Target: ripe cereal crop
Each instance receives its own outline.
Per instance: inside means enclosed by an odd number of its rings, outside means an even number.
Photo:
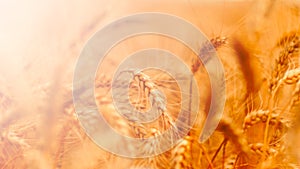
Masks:
[[[0,19],[5,15],[10,19],[15,19],[16,23],[4,23],[4,40],[0,39],[0,44],[4,47],[0,52],[1,58],[0,71],[0,169],[158,169],[300,169],[300,6],[300,2],[295,0],[237,1],[199,1],[193,0],[154,2],[129,0],[125,3],[117,1],[106,2],[102,1],[89,4],[85,2],[70,2],[70,4],[59,2],[49,2],[49,8],[42,2],[3,3],[18,14],[5,9]],[[78,118],[73,102],[73,93],[72,80],[77,59],[82,49],[90,37],[105,25],[125,15],[133,14],[139,12],[159,12],[172,14],[187,20],[204,33],[208,40],[198,46],[197,54],[176,39],[155,34],[138,35],[126,39],[113,46],[99,65],[94,80],[95,100],[98,108],[105,120],[118,134],[142,140],[142,145],[118,146],[119,149],[138,149],[145,154],[155,154],[160,136],[171,128],[173,133],[162,140],[175,145],[168,150],[157,155],[143,158],[132,158],[122,157],[102,149],[86,132]],[[115,75],[116,68],[131,54],[146,48],[158,48],[168,50],[177,56],[189,69],[194,77],[188,77],[182,74],[172,75],[165,71],[153,68],[141,69],[130,69]],[[204,125],[205,119],[209,117],[210,101],[212,97],[211,82],[204,65],[211,60],[211,52],[216,52],[224,68],[225,84],[218,84],[225,88],[226,100],[221,119],[212,135],[204,142],[199,141]],[[117,97],[128,96],[131,106],[143,116],[154,106],[157,111],[157,119],[148,123],[142,123],[135,119],[136,114],[126,107],[122,108],[123,114],[118,113],[112,95],[112,87],[123,88],[126,81],[121,78],[126,75],[131,76],[126,93],[118,93]],[[197,105],[183,95],[193,96],[192,92],[199,92],[200,105]],[[93,125],[97,117],[87,116],[86,122]],[[112,144],[119,145],[124,140],[111,137]],[[178,81],[191,88],[183,93]],[[23,21],[29,24],[22,30],[18,31]],[[185,136],[181,137],[183,132],[192,127]],[[193,87],[192,78],[197,82],[197,87]],[[18,11],[26,14],[22,20]],[[82,90],[80,95],[86,95],[87,91]],[[35,10],[34,4],[41,7]],[[190,108],[196,106],[197,112]],[[115,81],[114,77],[122,77]],[[26,9],[18,7],[23,5]]]

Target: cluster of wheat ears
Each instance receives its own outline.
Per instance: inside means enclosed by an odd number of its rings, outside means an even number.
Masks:
[[[147,112],[151,106],[155,104],[161,116],[156,121],[146,124],[141,124],[124,118],[117,113],[112,103],[111,95],[112,75],[99,72],[95,80],[96,100],[103,115],[109,124],[121,134],[133,137],[145,139],[151,137],[157,137],[169,128],[173,128],[180,132],[175,122],[179,112],[183,108],[188,121],[191,114],[198,113],[197,118],[191,130],[170,150],[157,156],[140,159],[131,159],[114,155],[99,148],[85,133],[76,115],[72,100],[72,88],[70,84],[57,91],[58,95],[52,104],[51,112],[57,112],[52,116],[35,115],[23,116],[18,114],[19,109],[14,109],[14,100],[5,94],[5,88],[0,93],[0,169],[29,168],[55,168],[59,169],[76,168],[84,169],[119,168],[142,169],[150,168],[179,169],[206,169],[261,168],[275,169],[288,168],[300,168],[300,114],[300,9],[299,4],[292,2],[268,1],[257,6],[253,13],[240,24],[234,33],[215,36],[210,38],[210,42],[214,47],[224,66],[226,81],[226,102],[222,118],[217,128],[207,141],[202,143],[198,141],[210,104],[210,84],[207,78],[207,72],[198,58],[189,53],[181,58],[186,61],[198,84],[199,91],[204,95],[198,112],[188,112],[192,109],[181,107],[182,97],[176,80],[170,74],[155,69],[135,70],[127,72],[132,74],[129,93],[131,105],[137,110]],[[208,59],[212,49],[205,43],[200,45],[199,54]],[[154,151],[155,142],[146,142],[138,148],[144,151]],[[39,89],[46,95],[51,95],[46,87]],[[182,76],[176,79],[189,80]]]

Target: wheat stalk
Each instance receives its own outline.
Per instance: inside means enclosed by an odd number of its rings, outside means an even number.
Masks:
[[[286,78],[290,76],[285,76],[286,72],[287,72],[290,65],[289,62],[292,57],[294,53],[298,52],[300,43],[300,37],[296,36],[285,43],[284,48],[284,49],[280,51],[278,58],[275,61],[275,67],[273,70],[270,81],[269,82],[269,90],[271,94],[271,96],[269,104],[269,108],[271,111],[271,108],[275,106],[275,97],[279,87],[280,87],[280,83],[284,77]],[[267,149],[268,136],[269,130],[269,124],[271,120],[271,114],[269,114],[268,117],[265,129],[264,136],[264,141],[265,149]]]

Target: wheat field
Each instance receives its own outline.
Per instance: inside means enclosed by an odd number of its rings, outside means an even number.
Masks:
[[[36,1],[32,0],[27,2],[7,1],[0,2],[0,46],[0,169],[203,169],[296,169],[300,167],[300,123],[300,1],[292,0],[238,1],[207,1],[187,0],[147,1],[129,0],[120,2],[116,0],[110,1]],[[72,94],[74,67],[82,49],[87,42],[99,29],[118,18],[140,12],[162,12],[178,16],[197,26],[206,36],[215,49],[224,67],[226,83],[226,100],[221,119],[216,129],[204,143],[198,141],[209,111],[211,95],[209,76],[202,62],[198,60],[198,55],[209,56],[210,52],[205,44],[199,44],[199,53],[194,53],[180,42],[174,39],[157,35],[144,35],[128,38],[112,48],[100,65],[95,78],[95,98],[99,110],[108,123],[120,134],[130,137],[145,139],[158,136],[169,128],[176,126],[175,121],[179,116],[182,102],[186,102],[181,94],[181,89],[174,77],[166,72],[157,69],[133,70],[128,92],[130,103],[137,110],[147,113],[153,103],[157,105],[160,116],[157,120],[148,124],[136,123],[119,115],[114,107],[111,88],[114,74],[118,67],[126,57],[136,51],[147,48],[158,48],[170,51],[179,57],[190,69],[196,82],[200,103],[195,113],[190,107],[183,110],[187,113],[185,121],[189,121],[192,115],[198,114],[190,131],[169,150],[154,157],[132,159],[112,154],[102,149],[87,135],[80,122],[75,111]],[[147,154],[156,143],[146,141],[140,148]],[[118,144],[123,141],[110,138],[114,143]],[[182,80],[186,80],[188,85],[189,79],[179,76]],[[164,94],[157,93],[158,89]],[[150,102],[149,97],[155,101]]]

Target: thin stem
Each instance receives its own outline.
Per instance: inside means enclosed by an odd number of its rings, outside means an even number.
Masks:
[[[212,162],[209,158],[208,154],[207,154],[205,149],[200,143],[200,147],[203,151],[204,153],[204,155],[209,165],[208,169],[209,168],[210,169],[214,169]]]
[[[224,169],[225,168],[224,164],[225,166],[225,160],[226,150],[225,152],[226,148],[227,142],[228,141],[224,142],[223,151],[223,155],[221,156],[223,156],[222,160],[223,160],[222,164],[222,168]]]
[[[268,142],[269,129],[270,123],[269,125],[272,115],[272,107],[274,107],[275,101],[274,99],[277,92],[280,86],[280,81],[279,83],[271,94],[271,96],[269,104],[269,112],[266,124],[264,135],[264,156],[267,156]]]
[[[224,139],[216,151],[212,159],[212,162],[214,162],[214,161],[222,147],[223,147],[224,143],[225,145],[227,141],[227,139]]]

